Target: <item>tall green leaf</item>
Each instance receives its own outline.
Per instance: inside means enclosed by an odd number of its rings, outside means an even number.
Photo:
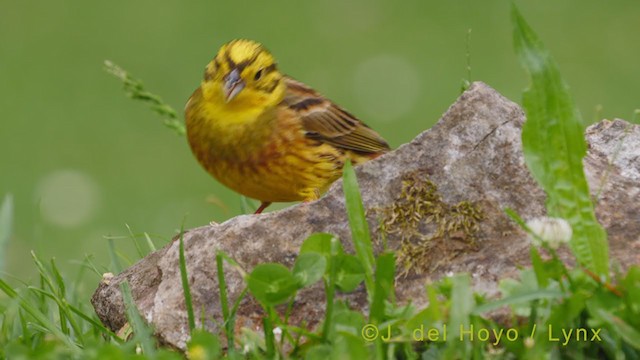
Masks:
[[[452,335],[447,339],[450,345],[448,349],[445,358],[469,358],[472,323],[470,317],[475,305],[475,301],[469,275],[464,273],[460,273],[450,278],[451,284],[451,300],[448,324]]]
[[[381,323],[384,319],[385,301],[391,299],[394,295],[395,263],[394,253],[390,252],[385,252],[378,256],[376,265],[375,282],[375,289],[370,311],[370,321],[375,324]]]
[[[515,50],[523,67],[530,73],[531,85],[523,94],[523,104],[527,117],[522,136],[525,160],[534,177],[547,193],[547,209],[549,216],[565,218],[571,225],[574,231],[571,246],[579,262],[585,266],[601,275],[608,275],[608,246],[605,232],[596,219],[582,165],[582,159],[586,153],[586,146],[583,133],[584,127],[580,116],[569,94],[568,87],[561,77],[558,67],[540,40],[513,4],[512,13]]]

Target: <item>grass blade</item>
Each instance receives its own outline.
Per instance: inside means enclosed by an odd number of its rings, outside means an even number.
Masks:
[[[322,337],[323,341],[327,341],[329,335],[333,324],[332,320],[335,303],[335,297],[337,273],[337,265],[336,263],[338,254],[342,254],[342,245],[338,239],[332,236],[329,239],[330,249],[329,247],[328,266],[328,279],[325,279],[324,283],[326,298],[326,303],[325,318],[322,333]]]
[[[21,296],[8,284],[1,279],[0,280],[0,291],[4,292],[9,297],[18,301],[21,309],[23,310],[34,318],[38,324],[64,343],[66,345],[74,352],[77,352],[81,349],[49,319],[48,319],[46,315],[41,312],[35,307],[31,305],[28,301]]]
[[[10,239],[12,233],[13,221],[13,198],[11,194],[5,195],[5,197],[0,208],[0,271],[4,270],[5,250],[7,245]]]
[[[191,294],[188,280],[188,276],[184,251],[183,234],[184,232],[182,228],[181,230],[179,242],[179,263],[180,267],[181,279],[184,295],[188,318],[188,323],[191,332],[195,329],[195,319],[194,314]]]
[[[244,195],[240,195],[240,205],[241,213],[244,214],[252,214],[258,209],[250,202],[249,198],[245,197]]]
[[[69,322],[80,344],[83,344],[82,332],[79,325],[76,320],[72,315],[67,299],[67,295],[66,286],[64,280],[55,263],[55,261],[52,257],[51,261],[51,267],[57,287],[56,300],[59,306],[60,318],[61,323],[65,326],[64,319],[66,318]]]
[[[356,175],[350,162],[348,160],[343,167],[343,185],[346,202],[347,213],[353,241],[356,254],[361,262],[365,270],[365,283],[370,299],[373,297],[374,289],[374,261],[373,249],[368,226],[366,219]]]
[[[145,238],[150,251],[150,252],[154,252],[157,250],[153,242],[148,233],[145,232],[144,235]]]
[[[499,308],[508,305],[517,304],[542,299],[556,299],[561,298],[564,294],[558,290],[533,290],[531,291],[510,296],[475,307],[472,314],[479,315],[485,312]]]
[[[68,327],[67,322],[71,318],[68,318],[66,312],[64,308],[63,301],[66,294],[66,290],[63,279],[55,267],[55,263],[53,259],[51,259],[52,270],[54,274],[54,278],[58,287],[56,293],[53,294],[58,305],[58,309],[60,325],[63,332],[69,336],[70,332]]]
[[[151,330],[144,321],[138,311],[133,298],[129,284],[126,280],[119,284],[121,292],[125,305],[125,312],[129,323],[133,329],[135,340],[141,344],[142,349],[145,354],[151,357],[155,354],[155,346]],[[122,266],[118,257],[113,239],[109,238],[108,240],[110,256],[113,266],[117,273],[122,273]]]
[[[114,340],[120,343],[123,343],[123,340],[119,338],[117,334],[114,333],[99,322],[89,316],[73,305],[69,305],[70,310],[81,318],[89,323],[103,334],[107,335]]]
[[[152,359],[155,352],[155,345],[152,336],[152,332],[148,325],[144,321],[139,313],[132,296],[131,289],[128,282],[125,280],[120,285],[121,292],[124,300],[127,318],[133,329],[135,342],[139,342],[144,353]]]
[[[129,236],[133,243],[135,247],[138,254],[139,258],[144,258],[145,255],[144,254],[137,240],[137,238],[136,236],[129,225],[125,223],[125,225],[129,234]]]
[[[598,315],[603,319],[611,326],[612,326],[616,333],[620,334],[621,337],[636,349],[640,350],[640,332],[624,320],[618,317],[603,309],[598,309]]]
[[[124,86],[125,91],[128,96],[133,99],[148,103],[153,111],[165,118],[164,125],[173,130],[179,135],[183,136],[187,133],[183,122],[179,120],[176,111],[162,100],[159,96],[145,90],[142,81],[132,76],[126,71],[111,61],[105,60],[104,64],[106,71],[122,81]]]
[[[216,257],[217,275],[218,279],[219,293],[224,323],[227,340],[227,344],[229,351],[233,352],[235,350],[234,348],[235,340],[234,323],[230,317],[230,313],[229,308],[226,281],[224,274],[223,261],[223,257],[221,252],[217,252]]]

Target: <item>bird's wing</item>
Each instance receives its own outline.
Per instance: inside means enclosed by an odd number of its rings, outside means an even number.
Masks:
[[[296,112],[300,118],[307,137],[322,141],[338,148],[364,153],[379,153],[389,151],[389,146],[383,138],[365,124],[349,113],[304,84],[286,76],[284,80],[287,86],[287,90],[283,102],[288,108]]]

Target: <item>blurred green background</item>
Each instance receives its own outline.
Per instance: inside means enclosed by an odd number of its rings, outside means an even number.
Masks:
[[[136,235],[148,231],[158,246],[165,244],[183,223],[186,229],[213,221],[222,222],[240,213],[240,196],[216,183],[193,159],[185,139],[175,135],[144,105],[125,98],[120,82],[103,71],[103,61],[108,58],[143,80],[148,89],[160,95],[179,112],[202,77],[204,67],[224,42],[241,37],[259,40],[276,56],[282,70],[324,93],[376,129],[396,148],[431,126],[459,95],[462,79],[467,77],[467,30],[472,29],[470,47],[472,80],[483,80],[517,103],[527,80],[513,53],[509,1],[384,1],[380,0],[278,1],[80,1],[1,1],[0,11],[0,197],[11,192],[16,207],[13,235],[3,253],[6,272],[28,281],[36,273],[28,252],[35,249],[44,260],[54,256],[66,272],[77,271],[84,254],[94,254],[98,264],[109,265],[106,235],[128,236],[127,223]],[[634,109],[640,107],[640,1],[562,0],[515,2],[556,58],[586,121],[615,117],[630,119]],[[137,258],[129,239],[115,240],[123,255],[133,261]],[[98,278],[91,278],[87,290],[95,286]]]

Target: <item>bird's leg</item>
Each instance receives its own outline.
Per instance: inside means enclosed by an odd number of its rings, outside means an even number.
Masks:
[[[271,204],[271,202],[262,202],[260,206],[255,212],[254,214],[259,214]]]

